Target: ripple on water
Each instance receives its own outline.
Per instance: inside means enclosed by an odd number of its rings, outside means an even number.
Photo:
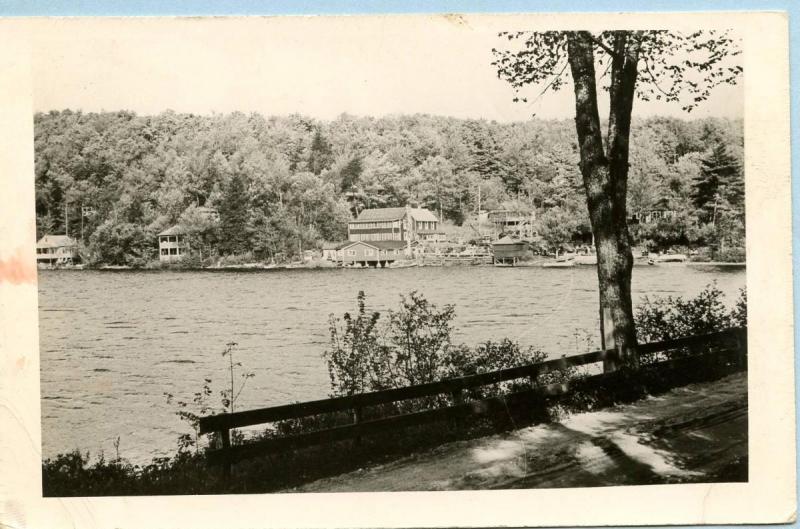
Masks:
[[[239,342],[234,358],[257,376],[249,380],[241,398],[241,407],[258,407],[326,397],[330,389],[327,369],[321,356],[328,342],[328,315],[355,310],[357,292],[364,289],[370,311],[397,307],[401,294],[417,290],[434,304],[455,304],[457,341],[471,344],[508,337],[545,352],[575,353],[575,328],[591,331],[597,327],[596,272],[592,269],[504,269],[467,267],[356,271],[348,270],[291,271],[247,274],[202,272],[119,273],[42,271],[39,276],[40,295],[41,393],[48,404],[41,428],[45,456],[74,449],[113,451],[113,446],[102,441],[122,435],[122,455],[137,463],[168,452],[175,447],[175,409],[165,404],[163,392],[172,393],[177,399],[190,400],[209,376],[216,399],[226,377],[227,359],[220,355],[228,341]],[[666,267],[660,270],[640,269],[634,271],[634,303],[646,294],[695,295],[714,278],[733,303],[744,284],[744,270],[720,273]],[[136,329],[124,336],[115,327]],[[70,353],[80,348],[85,359]],[[59,306],[69,299],[70,307]]]

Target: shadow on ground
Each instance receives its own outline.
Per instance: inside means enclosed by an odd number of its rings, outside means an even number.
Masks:
[[[432,450],[393,462],[310,483],[290,492],[331,492],[583,487],[699,482],[747,482],[747,373],[739,373],[713,382],[693,384],[633,403],[591,412],[574,414],[556,423],[542,424],[488,437],[449,443]]]

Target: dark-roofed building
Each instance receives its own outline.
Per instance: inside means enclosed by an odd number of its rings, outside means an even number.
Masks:
[[[526,256],[528,249],[528,244],[524,241],[506,236],[492,243],[494,258],[496,264],[509,264],[513,265]]]
[[[73,264],[77,257],[77,241],[66,235],[45,235],[37,242],[36,251],[37,264],[52,266]]]
[[[342,262],[347,265],[358,264],[362,266],[385,266],[394,261],[404,259],[406,247],[406,243],[399,241],[352,241],[343,245],[339,251],[341,255]]]
[[[439,220],[432,212],[423,208],[412,208],[408,206],[404,207],[367,209],[359,214],[358,218],[349,222],[348,227],[348,240],[353,241],[399,241],[406,242],[420,240],[438,240],[443,234],[439,229]]]
[[[181,260],[188,254],[190,249],[188,243],[186,230],[177,225],[169,228],[158,234],[159,246],[159,260],[163,262],[171,262]]]

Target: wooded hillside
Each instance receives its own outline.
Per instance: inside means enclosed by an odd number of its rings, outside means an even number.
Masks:
[[[572,120],[501,123],[424,115],[375,118],[343,115],[330,123],[301,116],[275,117],[240,113],[206,116],[165,112],[155,116],[138,116],[130,112],[81,113],[67,110],[35,114],[36,205],[38,234],[64,232],[67,213],[70,235],[83,239],[86,254],[93,263],[141,265],[156,258],[156,233],[178,222],[189,228],[207,253],[223,255],[250,253],[261,259],[292,259],[299,251],[346,238],[346,221],[363,208],[413,204],[428,208],[457,225],[477,211],[479,186],[482,209],[512,208],[537,212],[540,233],[551,245],[589,231]],[[633,122],[628,211],[640,215],[652,210],[671,210],[671,217],[632,226],[636,242],[658,249],[675,245],[742,246],[744,234],[743,130],[741,120],[711,119],[685,120],[655,117]],[[221,216],[218,224],[197,213],[197,206],[214,206]]]

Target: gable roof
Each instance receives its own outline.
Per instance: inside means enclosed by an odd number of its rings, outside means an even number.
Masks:
[[[66,235],[52,235],[46,234],[37,243],[37,248],[52,248],[76,246],[78,241]]]
[[[374,249],[378,249],[378,247],[374,245],[373,241],[350,241],[342,246],[340,249],[346,249],[351,247],[352,246],[360,244],[367,246],[368,246]]]
[[[384,208],[366,209],[361,212],[356,220],[360,222],[363,221],[390,221],[402,219],[406,213],[406,208],[402,207],[396,207],[392,208]]]
[[[416,221],[429,222],[438,222],[439,219],[430,210],[423,208],[411,208],[410,211],[411,215]]]
[[[341,246],[340,249],[345,249],[358,244],[361,244],[380,250],[399,249],[407,247],[407,243],[402,241],[351,241]]]
[[[187,233],[185,229],[184,229],[178,225],[175,225],[157,234],[157,236],[183,235]]]
[[[368,221],[388,221],[401,220],[408,212],[415,221],[438,222],[437,216],[427,209],[423,208],[392,207],[390,208],[382,208],[366,209],[361,212],[356,220],[357,222]]]

